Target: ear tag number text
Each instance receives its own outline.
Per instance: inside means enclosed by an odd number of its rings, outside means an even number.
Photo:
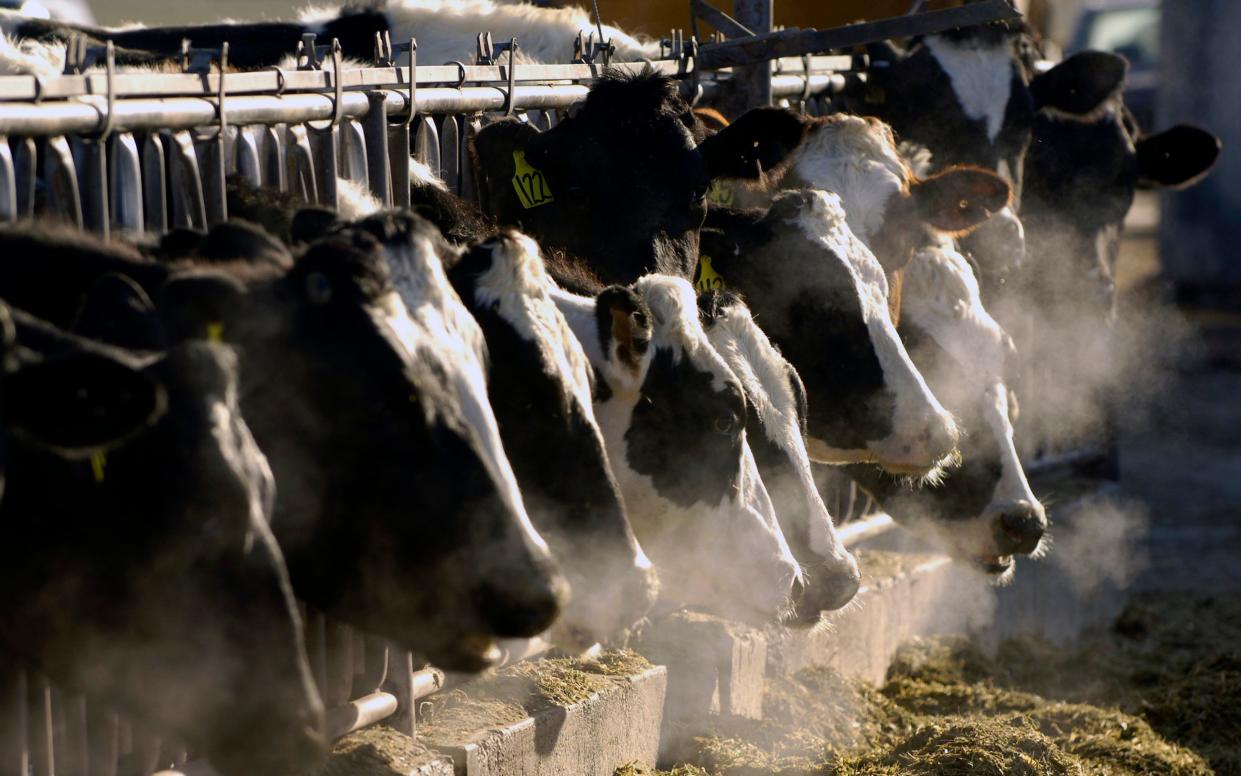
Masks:
[[[721,180],[713,180],[708,191],[707,196],[710,203],[730,208],[733,204],[735,199],[733,188],[727,183]]]
[[[725,290],[725,283],[722,277],[714,270],[711,257],[707,255],[700,255],[698,265],[698,274],[694,283],[695,290],[699,293],[705,293],[713,290],[720,291]]]
[[[521,203],[524,209],[530,209],[554,201],[553,195],[542,172],[531,165],[526,159],[524,151],[513,151],[515,170],[512,182]]]

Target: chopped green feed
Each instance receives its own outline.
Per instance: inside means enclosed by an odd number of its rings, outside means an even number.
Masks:
[[[359,730],[344,737],[335,743],[327,760],[311,772],[307,776],[403,776],[428,759],[428,750],[409,736],[383,725],[378,725]]]
[[[821,668],[767,681],[763,721],[719,719],[684,758],[715,776],[919,776],[969,774],[1108,776],[1203,776],[1241,773],[1241,595],[1195,599],[1172,595],[1135,597],[1111,630],[1068,649],[1035,640],[1006,641],[992,657],[967,637],[942,637],[910,641],[896,653],[885,684],[880,689],[844,680]]]

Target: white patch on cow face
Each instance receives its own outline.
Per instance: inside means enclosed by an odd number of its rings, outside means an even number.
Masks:
[[[613,341],[609,352],[604,352],[596,327],[596,298],[574,294],[554,285],[549,292],[550,297],[564,317],[568,325],[598,377],[613,393],[636,402],[653,356],[653,350],[649,348],[642,354],[635,368],[631,368],[618,354],[618,344]]]
[[[383,203],[376,198],[359,182],[338,177],[336,182],[337,190],[337,211],[341,218],[348,222],[357,221],[377,213],[384,209]]]
[[[869,443],[865,458],[855,452],[836,449],[817,439],[808,440],[808,448],[812,459],[827,463],[876,462],[890,471],[926,476],[940,470],[955,449],[958,433],[954,422],[934,395],[910,359],[891,319],[888,301],[889,292],[886,274],[872,253],[848,226],[839,196],[823,191],[814,191],[810,208],[804,208],[792,222],[809,241],[823,244],[826,255],[836,256],[846,264],[861,306],[862,314],[874,351],[883,371],[885,384],[895,397],[893,431],[887,438]]]
[[[547,8],[524,3],[483,0],[389,0],[382,9],[389,22],[393,41],[406,41],[416,36],[419,42],[418,58],[421,63],[440,64],[453,61],[473,61],[476,51],[476,39],[480,30],[491,30],[496,40],[507,40],[514,36],[519,40],[518,62],[568,62],[572,57],[573,41],[580,31],[583,38],[598,34],[591,16],[581,7]],[[659,42],[633,36],[615,27],[604,25],[604,35],[616,48],[615,56],[621,61],[636,61],[659,58]],[[320,11],[316,18],[323,19]]]
[[[28,18],[7,12],[0,12],[0,75],[32,75],[46,79],[53,78],[63,73],[66,51],[64,44],[42,42],[29,39],[14,39],[10,37],[11,31],[21,23],[28,22]]]
[[[389,269],[396,292],[383,299],[381,320],[397,337],[413,358],[433,361],[448,379],[447,389],[459,400],[464,418],[481,442],[484,460],[501,494],[519,517],[521,529],[536,547],[546,551],[548,546],[529,521],[513,470],[504,450],[487,392],[485,342],[480,328],[449,283],[435,247],[427,237],[417,236],[407,245],[386,248]]]
[[[849,225],[855,235],[867,243],[883,227],[890,201],[907,190],[910,171],[897,150],[889,127],[879,122],[854,116],[838,115],[814,126],[809,136],[796,151],[780,187],[818,189],[835,193],[842,201]]]
[[[925,37],[924,42],[928,50],[948,76],[963,111],[967,117],[984,122],[989,141],[994,142],[1001,129],[1009,100],[1013,76],[1013,55],[1010,43],[1006,41],[998,45],[988,45],[974,41],[956,41],[935,35]]]

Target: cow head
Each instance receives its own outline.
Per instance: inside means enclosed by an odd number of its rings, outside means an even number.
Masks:
[[[929,149],[932,158],[928,174],[959,165],[980,167],[997,173],[1012,187],[1013,201],[963,241],[968,250],[997,274],[1020,267],[1025,253],[1020,220],[1016,216],[1023,194],[1023,162],[1031,137],[1032,104],[1027,75],[1033,40],[1024,23],[1007,21],[958,29],[914,39],[904,50],[883,42],[867,46],[871,64],[866,80],[851,78],[843,98],[844,109],[857,115],[874,116],[890,124],[901,139]]]
[[[730,127],[745,134],[782,138],[782,161],[774,167],[763,167],[758,184],[742,182],[736,189],[737,198],[765,207],[776,192],[792,189],[816,189],[833,192],[841,198],[852,232],[869,246],[887,271],[897,270],[908,262],[913,250],[927,242],[927,230],[961,235],[970,232],[1009,205],[1010,186],[995,174],[977,167],[950,166],[919,179],[898,150],[891,128],[876,119],[839,114],[815,118],[776,108],[758,108],[745,114]],[[803,131],[794,143],[789,124],[797,124]]]
[[[896,332],[889,310],[887,275],[874,256],[849,227],[839,196],[814,189],[780,193],[768,211],[716,211],[703,235],[703,255],[709,261],[710,277],[700,270],[699,284],[712,283],[743,293],[767,334],[800,374],[808,393],[807,446],[811,459],[826,463],[874,462],[901,474],[923,476],[936,471],[953,457],[957,439],[956,426],[912,364]]]
[[[671,78],[648,73],[635,76],[606,73],[574,116],[541,133],[528,125],[512,121],[497,123],[483,129],[474,140],[476,176],[484,209],[503,224],[518,226],[538,238],[544,246],[559,248],[588,260],[603,281],[627,283],[650,271],[689,277],[698,257],[698,232],[707,209],[707,195],[712,179],[737,162],[721,149],[744,149],[768,167],[778,163],[787,138],[769,135],[745,135],[746,129],[725,129],[711,139],[717,152],[702,143],[702,129]]]
[[[0,575],[6,594],[0,608],[0,643],[64,687],[109,700],[161,733],[179,738],[204,753],[223,774],[302,772],[324,754],[322,707],[312,685],[303,645],[302,628],[281,554],[268,526],[273,496],[272,475],[238,410],[236,358],[230,348],[191,342],[144,360],[67,335],[24,315],[19,321],[20,363],[4,379],[5,442],[9,480],[0,513],[6,536]]]
[[[596,367],[602,383],[595,410],[635,533],[659,571],[665,604],[702,606],[722,615],[757,623],[770,621],[787,609],[794,585],[800,583],[798,567],[785,542],[746,438],[747,406],[740,382],[711,346],[699,320],[692,288],[683,280],[661,275],[641,278],[632,290],[613,286],[593,298],[560,293],[556,299]]]
[[[429,308],[452,293],[435,252],[438,233],[412,214],[407,219],[380,216],[314,243],[288,272],[243,287],[220,275],[176,278],[162,290],[164,315],[173,336],[216,337],[241,344],[245,358],[243,403],[280,484],[275,526],[300,597],[338,618],[399,641],[447,669],[478,670],[494,656],[491,637],[525,637],[540,632],[553,622],[565,597],[564,582],[555,571],[544,542],[529,523],[498,440],[484,437],[476,417],[487,404],[481,374],[470,392],[457,390],[468,344],[437,309],[418,320],[395,289],[388,265],[401,259],[426,270],[411,281]]]
[[[1026,192],[1022,207],[1031,253],[1031,281],[1060,307],[1110,311],[1113,299],[1112,275],[1123,222],[1138,187],[1184,188],[1198,182],[1210,171],[1220,153],[1220,140],[1206,130],[1182,124],[1160,133],[1143,135],[1120,100],[1127,66],[1123,57],[1101,52],[1081,52],[1035,78],[1030,87],[1034,100],[1034,141],[1025,162]]]
[[[1003,580],[1012,572],[1014,554],[1041,553],[1047,522],[1044,508],[1031,491],[1015,447],[1013,427],[1017,408],[1008,383],[1016,365],[1013,343],[983,306],[978,282],[967,260],[946,239],[938,246],[918,252],[906,271],[901,332],[913,361],[962,426],[960,466],[944,472],[938,479],[914,491],[872,467],[850,467],[851,476],[870,491],[898,522],[927,537],[953,555]]]
[[[805,444],[807,404],[805,389],[798,373],[757,326],[750,311],[738,295],[730,292],[708,291],[698,298],[709,340],[740,381],[747,399],[747,437],[764,483],[773,501],[780,526],[794,556],[802,566],[804,584],[796,603],[796,620],[810,625],[817,622],[822,611],[838,609],[848,603],[859,589],[860,575],[856,559],[843,545],[814,480]]]
[[[448,270],[449,279],[480,325],[488,346],[488,395],[529,515],[564,569],[573,593],[567,610],[551,635],[553,642],[580,651],[643,618],[656,597],[657,587],[654,570],[636,540],[595,419],[592,396],[593,373],[586,354],[551,298],[552,283],[536,243],[519,232],[504,232],[471,248]]]

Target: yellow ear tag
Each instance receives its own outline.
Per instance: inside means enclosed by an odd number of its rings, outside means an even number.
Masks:
[[[103,483],[105,478],[105,471],[107,460],[106,452],[99,451],[92,454],[90,458],[90,464],[95,482],[99,484]]]
[[[707,255],[700,255],[698,265],[698,274],[693,285],[698,293],[705,293],[712,290],[722,291],[725,287],[725,283],[722,277],[714,271],[711,257]]]
[[[712,181],[707,194],[708,199],[711,203],[727,207],[733,206],[734,201],[734,192],[732,187],[727,183],[718,179]]]
[[[223,338],[224,324],[220,322],[211,322],[206,325],[207,340],[211,342],[218,343],[223,342]]]
[[[553,195],[542,172],[531,165],[526,159],[524,151],[519,150],[513,152],[515,171],[512,182],[524,209],[530,209],[554,201]]]

